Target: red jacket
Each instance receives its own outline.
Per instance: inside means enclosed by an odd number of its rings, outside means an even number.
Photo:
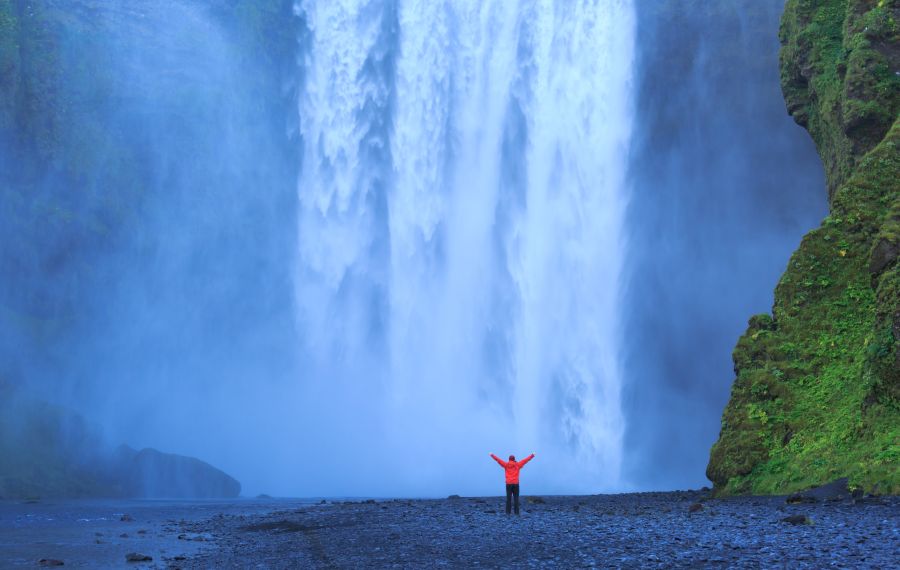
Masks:
[[[492,453],[491,457],[501,465],[505,470],[505,478],[507,484],[519,484],[519,472],[522,467],[536,456],[533,454],[520,461],[504,461]]]

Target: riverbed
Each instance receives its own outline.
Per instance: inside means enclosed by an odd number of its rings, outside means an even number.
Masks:
[[[582,496],[522,496],[522,515],[506,516],[503,497],[454,497],[442,499],[397,499],[315,500],[273,499],[192,502],[150,501],[74,501],[0,504],[0,567],[35,567],[42,560],[59,560],[69,567],[226,568],[230,567],[311,568],[605,567],[638,568],[704,567],[719,568],[891,568],[900,563],[900,499],[893,497],[872,497],[791,504],[782,497],[709,498],[705,491]],[[144,562],[125,562],[128,553],[153,558]]]

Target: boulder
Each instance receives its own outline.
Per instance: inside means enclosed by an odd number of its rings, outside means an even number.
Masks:
[[[850,498],[852,494],[848,486],[848,478],[841,478],[830,483],[817,487],[812,488],[802,492],[793,494],[787,497],[786,502],[790,504],[807,503],[813,503],[823,501],[836,501]]]
[[[786,523],[794,525],[810,525],[811,523],[810,519],[805,515],[791,515],[780,520]]]

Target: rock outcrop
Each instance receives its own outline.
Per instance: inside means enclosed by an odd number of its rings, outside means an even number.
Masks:
[[[707,473],[719,493],[787,493],[848,476],[850,487],[885,493],[900,493],[900,266],[897,262],[900,239],[900,33],[900,3],[890,0],[788,0],[782,20],[781,77],[787,108],[796,121],[810,132],[825,166],[831,211],[820,227],[805,236],[777,286],[772,314],[754,316],[733,353],[736,377],[722,421],[721,435],[711,451]]]
[[[241,487],[239,482],[220,470],[196,458],[160,452],[154,449],[136,450],[125,445],[113,450],[105,444],[97,428],[75,412],[28,395],[0,380],[0,498],[15,499],[39,497],[181,498],[186,499],[231,498],[240,495]]]
[[[149,448],[138,451],[124,445],[115,451],[112,475],[124,496],[146,498],[234,498],[240,494],[241,486],[237,480],[209,464],[193,457],[165,453]]]

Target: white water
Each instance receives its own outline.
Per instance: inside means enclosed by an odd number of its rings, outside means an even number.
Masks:
[[[486,453],[539,454],[523,475],[531,490],[580,492],[619,489],[623,419],[620,403],[618,298],[623,249],[621,225],[626,197],[624,174],[630,131],[634,18],[631,0],[533,1],[435,1],[299,0],[295,9],[306,21],[300,61],[303,77],[298,108],[303,149],[297,266],[297,309],[307,370],[299,394],[306,438],[297,445],[312,466],[333,474],[328,481],[300,477],[308,493],[387,494],[433,494],[494,491],[501,474]]]

